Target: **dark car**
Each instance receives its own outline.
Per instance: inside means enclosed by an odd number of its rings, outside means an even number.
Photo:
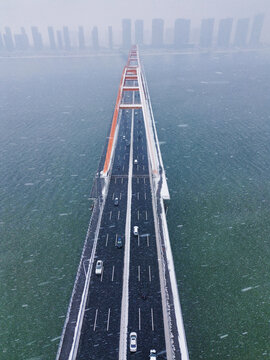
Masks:
[[[116,247],[118,248],[122,248],[123,244],[122,238],[119,236],[118,238],[117,236]]]
[[[119,199],[116,197],[114,200],[114,205],[117,206],[118,206],[119,202]]]

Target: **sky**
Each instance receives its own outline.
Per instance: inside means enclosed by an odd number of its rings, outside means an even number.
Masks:
[[[121,28],[121,18],[142,19],[145,21],[145,28],[151,28],[151,18],[161,18],[165,19],[165,27],[172,27],[175,19],[181,17],[191,19],[192,27],[198,27],[202,18],[213,17],[217,20],[224,17],[232,17],[236,19],[240,17],[252,17],[258,13],[265,13],[265,23],[263,31],[263,38],[270,40],[270,0],[132,0],[25,0],[0,0],[0,31],[7,25],[15,30],[22,26],[28,27],[35,25],[44,29],[49,25],[61,28],[65,24],[75,29],[79,24],[90,28],[96,25],[100,28],[107,28],[108,25],[112,25],[116,30]]]

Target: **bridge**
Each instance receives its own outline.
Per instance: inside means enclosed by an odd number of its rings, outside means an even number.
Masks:
[[[56,360],[115,359],[149,359],[150,350],[154,348],[158,359],[188,359],[188,352],[166,219],[164,201],[170,198],[162,159],[147,85],[139,56],[138,48],[134,46],[131,50],[121,78],[112,122],[94,182],[91,195],[94,201],[94,205],[62,334]],[[137,350],[132,352],[130,348],[130,335],[133,331],[137,336]],[[102,261],[101,269],[96,268],[98,260]]]

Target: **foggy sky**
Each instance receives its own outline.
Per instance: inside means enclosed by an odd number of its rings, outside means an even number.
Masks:
[[[22,26],[28,27],[32,25],[36,25],[42,28],[51,25],[60,27],[64,25],[75,27],[81,25],[90,27],[96,25],[102,28],[112,25],[115,29],[121,27],[121,19],[126,17],[133,19],[143,19],[145,22],[145,28],[150,28],[152,18],[160,17],[164,19],[166,27],[172,27],[175,19],[181,17],[192,19],[192,27],[198,27],[202,18],[209,17],[213,17],[218,20],[224,17],[232,17],[236,19],[240,17],[252,17],[258,13],[265,13],[264,37],[270,33],[270,0],[132,0],[26,0],[0,0],[0,32],[6,25],[10,26],[15,30]]]

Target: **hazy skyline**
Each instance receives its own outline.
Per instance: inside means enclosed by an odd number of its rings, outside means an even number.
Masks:
[[[200,26],[200,22],[202,18],[213,17],[217,20],[227,17],[233,17],[235,20],[241,17],[252,17],[258,13],[264,13],[266,17],[262,37],[263,39],[270,40],[270,0],[173,0],[136,0],[134,3],[129,0],[61,0],[8,0],[0,3],[0,31],[6,26],[10,26],[16,30],[21,26],[28,27],[32,25],[38,26],[42,29],[50,25],[58,27],[65,25],[76,28],[79,25],[90,27],[97,26],[100,28],[105,28],[111,24],[115,30],[121,29],[121,18],[142,19],[145,21],[145,28],[150,30],[152,18],[162,17],[165,21],[165,27],[172,27],[176,18],[182,17],[191,19],[193,28]]]

